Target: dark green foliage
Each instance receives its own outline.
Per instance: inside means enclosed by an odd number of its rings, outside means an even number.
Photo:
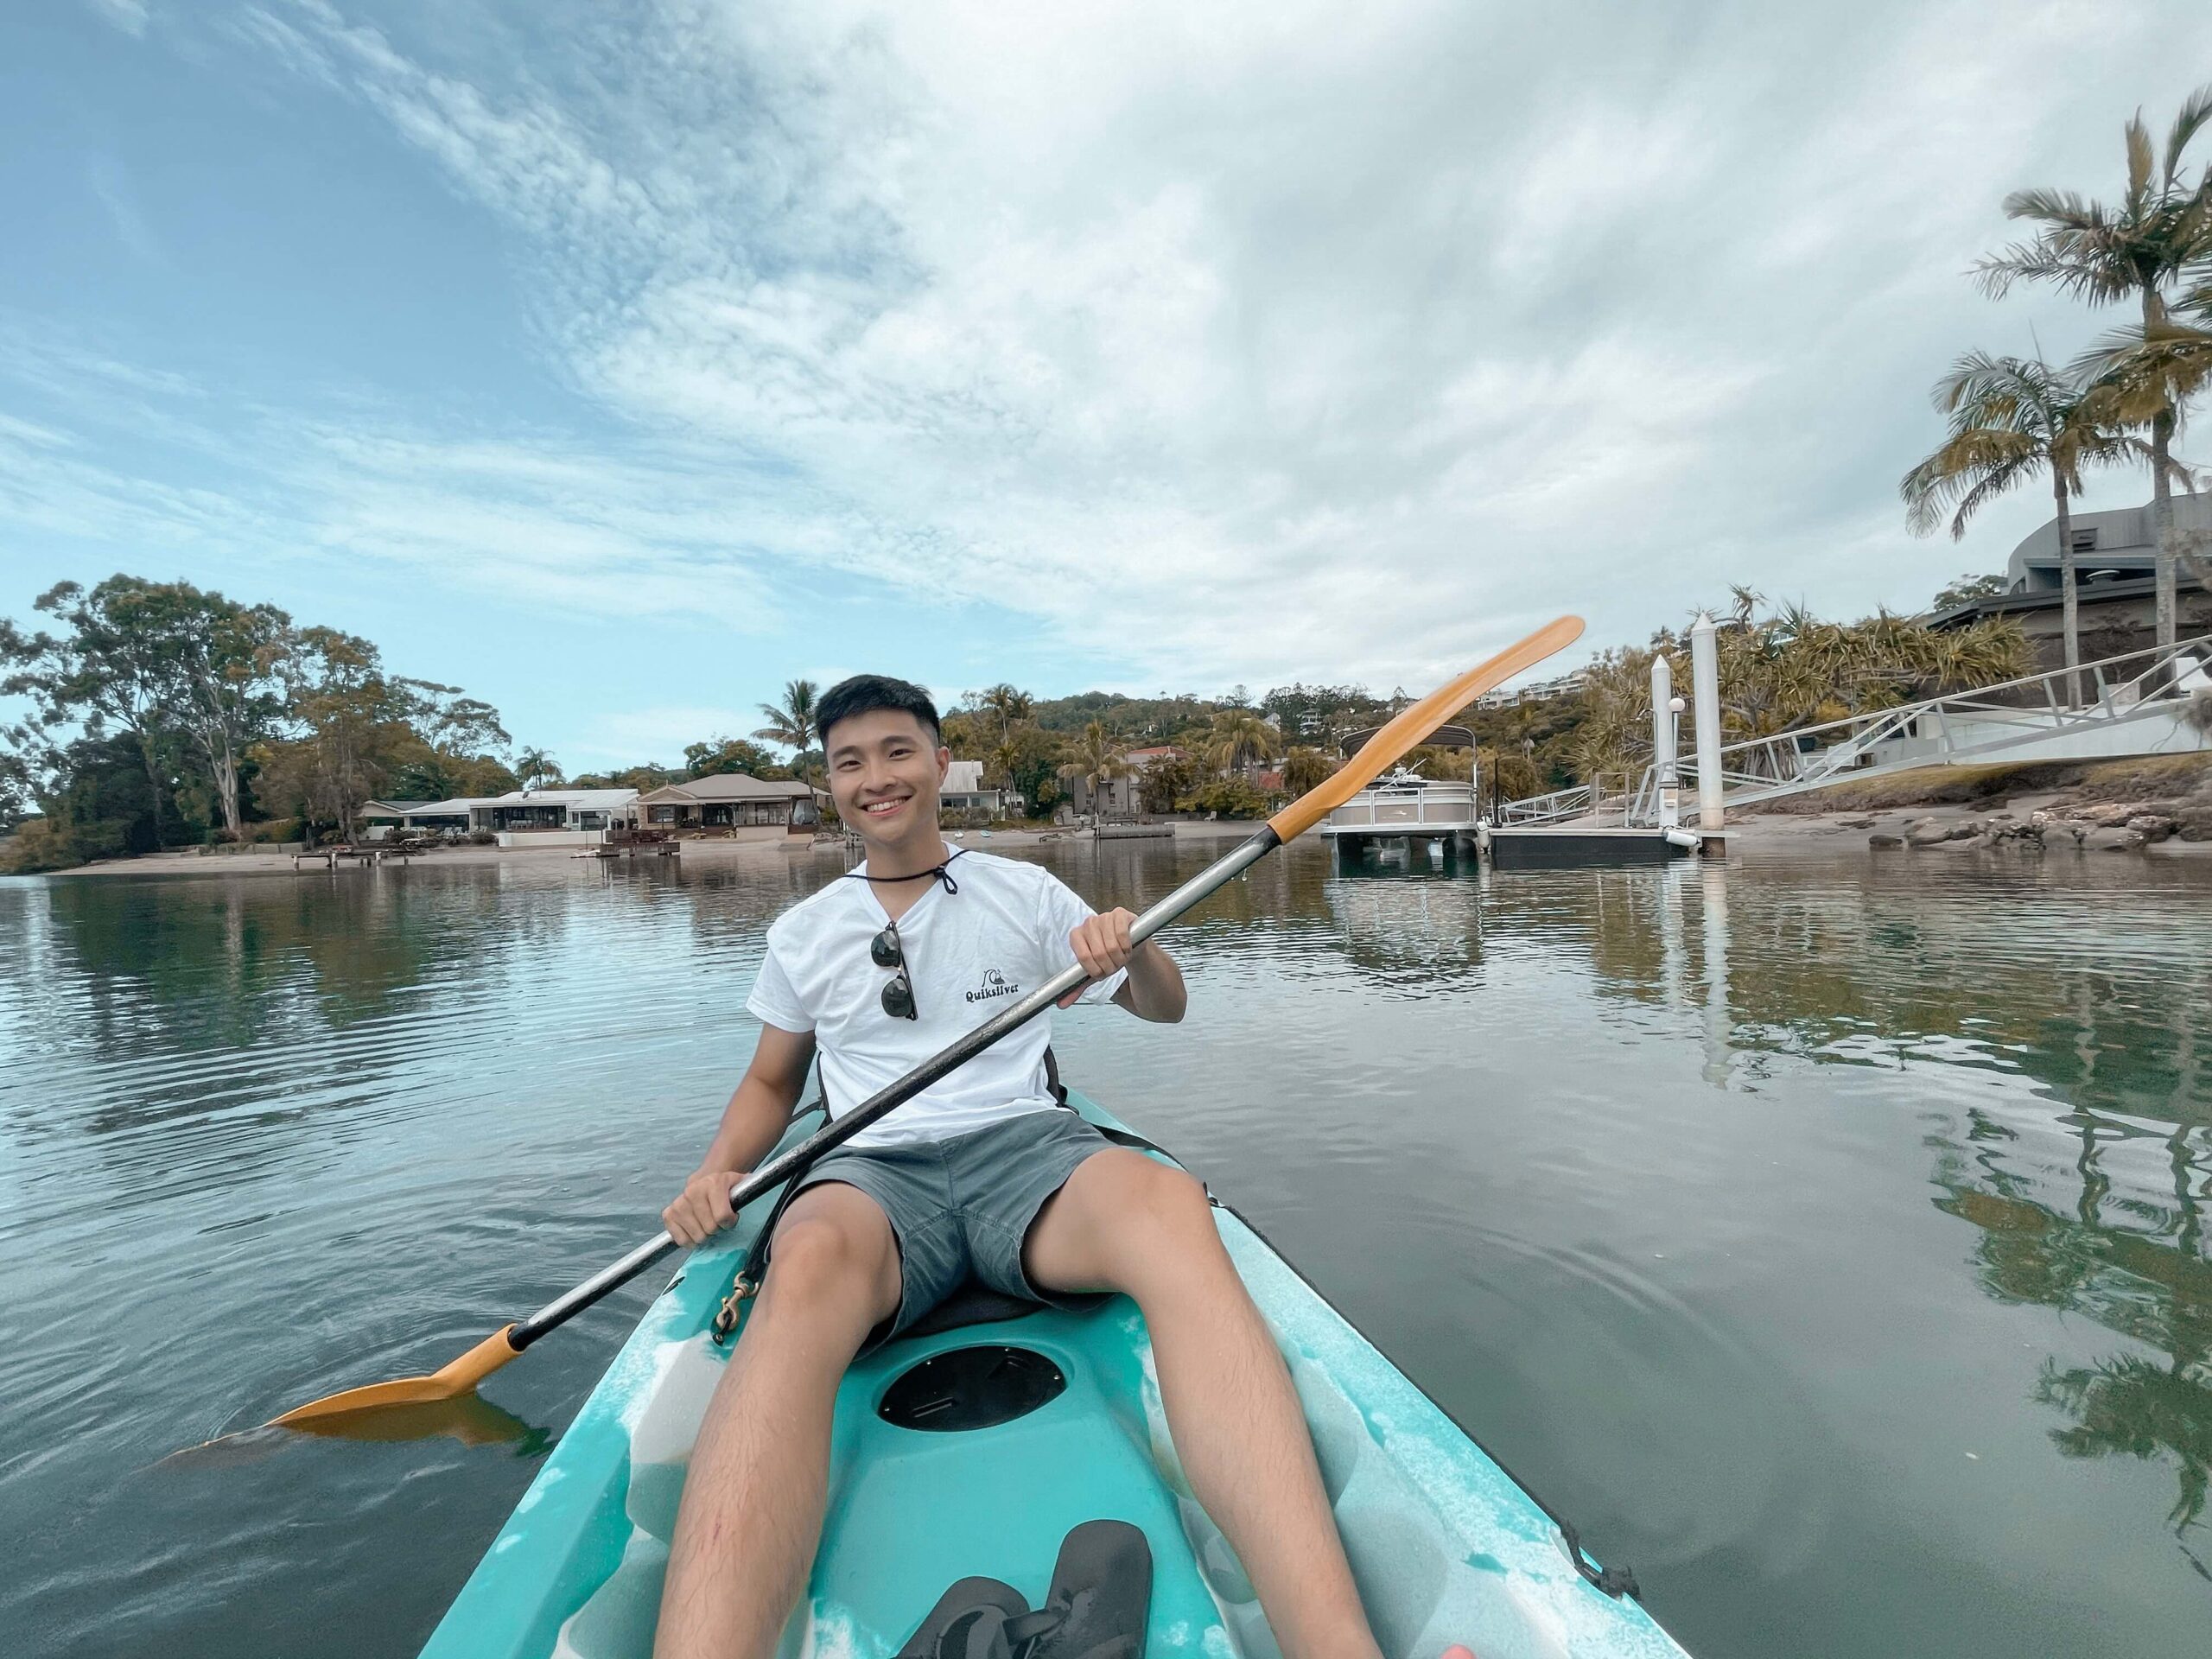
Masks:
[[[1193,810],[1231,819],[1255,819],[1267,817],[1269,809],[1267,798],[1259,790],[1238,776],[1208,782],[1198,789],[1192,803]]]
[[[1381,723],[1395,711],[1389,700],[1377,698],[1361,685],[1332,686],[1294,684],[1269,690],[1260,702],[1261,710],[1280,728],[1291,743],[1307,745],[1333,754],[1347,734]]]
[[[12,868],[20,872],[67,868],[90,861],[155,851],[161,841],[154,798],[136,743],[129,738],[79,739],[60,756],[64,781],[44,798],[45,815],[27,823],[13,848]]]
[[[1961,575],[1939,591],[1931,602],[1930,612],[1940,613],[1980,599],[1999,596],[2008,591],[2005,577],[2000,574]]]
[[[764,779],[781,779],[792,778],[791,769],[778,762],[765,747],[747,739],[718,736],[684,748],[685,769],[682,777],[695,778],[721,774],[744,774]]]
[[[1163,815],[1180,810],[1179,804],[1194,796],[1204,779],[1204,770],[1197,760],[1187,754],[1167,756],[1155,762],[1143,772],[1139,785],[1140,802],[1145,812]]]

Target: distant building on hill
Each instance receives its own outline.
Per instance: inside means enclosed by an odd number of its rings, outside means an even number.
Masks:
[[[1506,708],[1520,702],[1547,702],[1575,695],[1582,689],[1586,677],[1582,671],[1575,671],[1541,682],[1513,684],[1484,693],[1477,698],[1474,706],[1480,709]]]
[[[2152,507],[2141,507],[2070,515],[2076,574],[2081,657],[2085,663],[2155,645],[2155,544]],[[2006,566],[2006,592],[1953,606],[1926,618],[1930,629],[1953,629],[1992,617],[2013,618],[2029,637],[2037,672],[2064,667],[2061,556],[2055,515],[2017,545]],[[2183,560],[2177,576],[2177,638],[2212,632],[2212,595]],[[2212,494],[2181,494],[2171,498],[2176,534],[2196,541],[2198,557],[2212,561]]]

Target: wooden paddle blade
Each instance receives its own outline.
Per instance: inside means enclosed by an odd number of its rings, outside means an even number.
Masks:
[[[1347,801],[1474,699],[1573,642],[1584,630],[1582,619],[1569,615],[1559,619],[1414,703],[1380,728],[1357,753],[1320,785],[1288,804],[1269,820],[1269,826],[1282,842],[1290,841]]]
[[[311,1402],[271,1420],[270,1426],[301,1426],[309,1422],[349,1414],[423,1405],[453,1399],[471,1392],[482,1378],[517,1357],[519,1352],[508,1340],[511,1324],[435,1373],[354,1389]]]

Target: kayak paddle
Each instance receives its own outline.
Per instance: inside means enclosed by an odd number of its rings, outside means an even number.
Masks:
[[[1296,837],[1346,801],[1475,698],[1574,641],[1584,629],[1580,618],[1560,618],[1407,708],[1386,723],[1336,773],[1274,815],[1257,832],[1141,914],[1130,926],[1132,944],[1143,942],[1278,847]],[[521,1321],[508,1325],[434,1373],[354,1389],[311,1402],[271,1420],[272,1426],[302,1426],[344,1414],[448,1400],[470,1393],[484,1377],[512,1361],[531,1344],[679,1248],[664,1230]],[[1028,995],[987,1020],[907,1074],[747,1176],[730,1193],[734,1211],[763,1196],[1088,982],[1080,964],[1072,964]]]

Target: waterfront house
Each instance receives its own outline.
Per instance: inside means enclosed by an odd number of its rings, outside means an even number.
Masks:
[[[1141,815],[1143,774],[1166,760],[1184,758],[1185,751],[1173,744],[1125,750],[1121,757],[1135,770],[1128,776],[1102,780],[1102,786],[1094,793],[1090,779],[1079,777],[1069,780],[1070,806],[1074,815],[1110,821],[1119,819],[1135,820]]]
[[[774,841],[792,834],[810,834],[820,822],[820,793],[805,782],[794,779],[763,779],[735,772],[711,774],[669,785],[639,797],[636,805],[644,827],[672,830],[677,833],[750,841]]]
[[[2088,662],[2155,646],[2155,548],[2152,507],[2071,514],[2082,660]],[[2064,667],[2061,556],[2055,516],[2019,543],[2008,560],[2005,592],[1950,607],[1925,619],[1929,629],[1948,630],[1999,615],[2013,619],[2027,636],[2035,657],[2030,672],[2050,671]],[[2177,639],[2212,632],[2212,595],[2183,559],[2177,572]],[[2212,494],[2177,493],[2171,500],[2174,531],[2186,548],[2194,538],[2212,538]]]
[[[940,791],[941,815],[957,823],[995,822],[1020,813],[1024,798],[1013,788],[987,787],[982,779],[985,764],[980,760],[950,760]]]
[[[516,790],[489,799],[471,810],[471,827],[505,833],[591,832],[630,821],[631,809],[639,796],[635,788]]]
[[[631,821],[638,791],[629,788],[516,790],[494,797],[466,797],[431,802],[367,802],[359,813],[372,836],[399,831],[465,833],[484,830],[501,836],[503,844],[519,844],[515,839],[555,835],[578,839]]]

